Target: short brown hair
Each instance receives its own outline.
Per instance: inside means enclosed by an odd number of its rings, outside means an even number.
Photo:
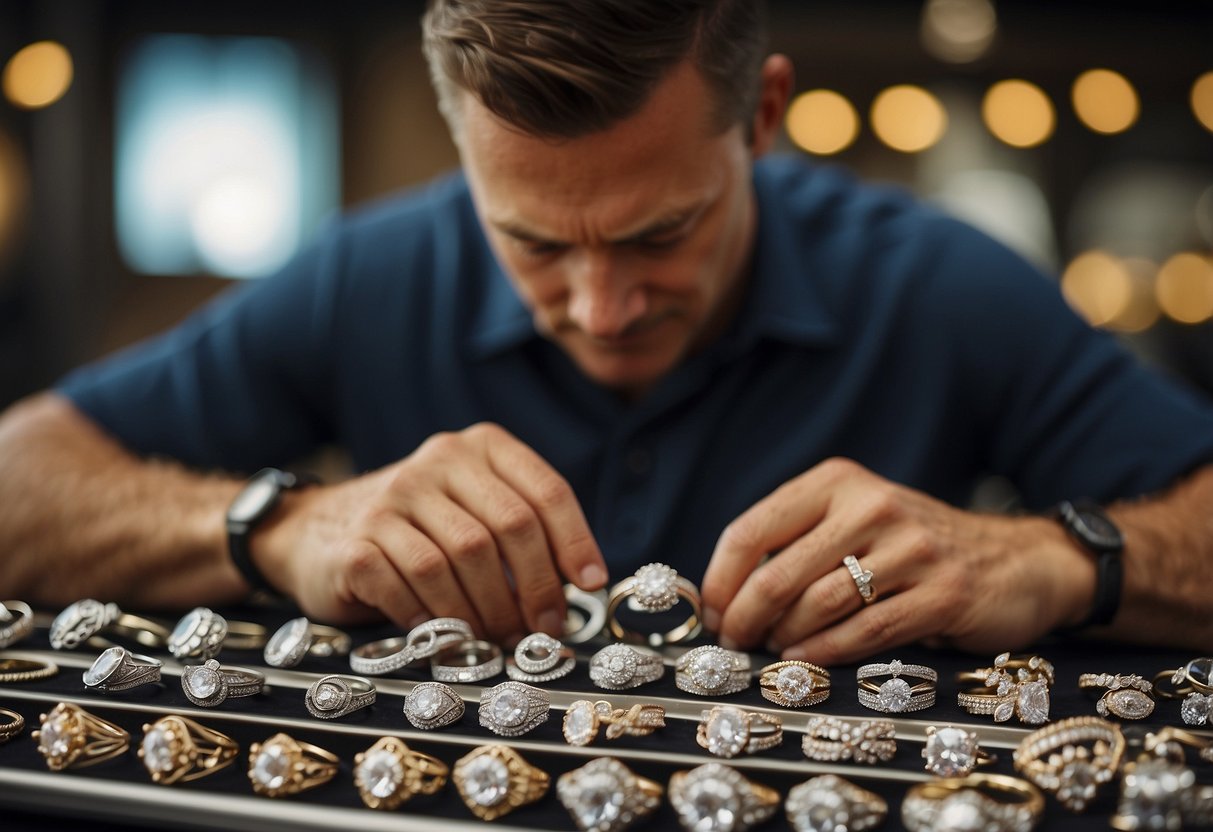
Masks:
[[[639,111],[659,81],[689,56],[715,94],[716,128],[723,130],[739,122],[747,127],[757,105],[765,46],[765,4],[760,0],[431,0],[423,21],[424,50],[443,112],[454,131],[458,128],[457,107],[459,90],[468,91],[499,118],[531,135],[571,139],[608,128]]]

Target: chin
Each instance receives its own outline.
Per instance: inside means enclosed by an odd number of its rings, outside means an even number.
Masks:
[[[672,369],[674,362],[665,358],[654,356],[594,356],[576,356],[575,360],[582,372],[594,382],[605,387],[632,394],[641,393],[650,388]]]

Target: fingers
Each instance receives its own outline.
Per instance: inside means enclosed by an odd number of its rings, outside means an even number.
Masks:
[[[402,629],[409,629],[422,619],[429,617],[427,611],[396,570],[381,547],[368,540],[355,540],[344,546],[339,555],[340,566],[336,574],[334,589],[343,608],[328,614],[323,610],[311,614],[320,619],[340,622],[361,619],[364,610],[377,610]],[[317,593],[317,597],[325,597],[324,593]]]

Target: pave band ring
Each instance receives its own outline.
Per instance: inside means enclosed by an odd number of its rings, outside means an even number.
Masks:
[[[144,736],[137,753],[155,784],[165,785],[196,780],[220,770],[234,762],[239,752],[238,744],[226,735],[181,716],[171,715],[160,718],[155,723],[143,725]]]
[[[637,821],[650,815],[659,807],[664,790],[660,784],[637,775],[617,759],[602,756],[563,774],[558,778],[556,788],[558,798],[573,818],[579,829],[591,832],[622,832]]]
[[[848,555],[843,558],[843,564],[853,581],[865,606],[873,602],[876,598],[876,594],[872,586],[873,574],[871,570],[864,570],[855,555]]]
[[[0,649],[9,647],[27,637],[33,629],[34,621],[33,609],[26,603],[14,600],[0,603]]]
[[[556,680],[569,674],[576,665],[576,659],[571,648],[565,647],[562,642],[544,633],[533,633],[520,640],[514,651],[513,658],[506,661],[506,672],[511,679],[532,684]]]
[[[7,708],[0,708],[0,716],[6,717],[8,721],[0,722],[0,744],[3,744],[19,734],[23,729],[25,724],[25,720],[23,716],[15,711]]]
[[[624,644],[610,644],[596,652],[591,658],[589,665],[589,675],[594,684],[601,688],[609,690],[621,690],[633,688],[659,679],[664,675],[665,669],[662,657],[654,651]]]
[[[305,617],[297,617],[283,624],[266,642],[263,654],[266,663],[274,667],[292,668],[300,664],[307,654],[323,658],[335,655],[343,655],[349,652],[351,644],[350,636],[337,628],[312,623]]]
[[[675,684],[682,691],[701,696],[720,696],[732,694],[748,688],[751,682],[751,662],[748,654],[729,650],[713,645],[704,645],[688,651],[679,657],[675,665]]]
[[[699,590],[693,583],[678,574],[673,568],[661,563],[650,563],[639,568],[634,574],[612,587],[608,596],[607,617],[610,634],[618,640],[657,647],[667,644],[674,644],[694,638],[701,630],[701,603]],[[617,617],[620,605],[625,602],[630,611],[645,613],[663,613],[673,608],[681,598],[690,606],[690,614],[681,624],[666,632],[642,633],[621,624]]]
[[[158,659],[144,655],[130,653],[126,648],[114,646],[104,651],[82,675],[83,682],[87,687],[107,693],[121,691],[147,684],[158,683],[161,677],[161,663]]]
[[[791,660],[776,662],[763,667],[759,674],[759,683],[762,696],[767,700],[786,707],[796,708],[813,706],[825,701],[830,696],[831,682],[829,671],[812,663]]]
[[[447,765],[433,756],[412,750],[403,740],[395,737],[383,737],[365,751],[354,756],[354,782],[364,803],[370,808],[392,811],[416,794],[432,795],[439,791],[446,782],[450,770]]]
[[[403,714],[414,727],[424,730],[430,730],[447,726],[461,719],[465,711],[464,700],[448,685],[440,682],[420,682],[404,697]]]
[[[1065,719],[1036,730],[1023,738],[1013,755],[1015,768],[1042,790],[1053,793],[1064,806],[1074,812],[1081,812],[1095,797],[1099,786],[1113,779],[1120,766],[1126,746],[1125,737],[1116,724],[1100,718],[1087,716]]]
[[[133,640],[144,647],[159,649],[166,646],[169,634],[168,629],[159,623],[142,617],[123,613],[116,604],[102,602],[92,599],[82,599],[71,604],[60,612],[52,622],[49,632],[49,640],[53,650],[72,650],[105,630]]]
[[[1055,676],[1053,664],[1039,656],[1013,658],[1005,652],[996,657],[992,667],[957,674],[956,679],[961,683],[977,681],[981,686],[957,693],[958,704],[974,715],[993,715],[995,722],[1005,722],[1015,715],[1024,724],[1039,725],[1048,721],[1050,708],[1050,692]]]
[[[921,665],[906,665],[897,659],[887,663],[872,663],[861,666],[856,673],[859,703],[870,709],[886,713],[902,713],[927,709],[935,704],[938,673],[934,669]],[[912,686],[904,679],[903,675],[924,680]],[[877,686],[872,677],[889,676],[889,678]]]
[[[1153,683],[1136,674],[1125,675],[1084,673],[1079,676],[1079,687],[1086,690],[1101,688],[1107,689],[1095,706],[1100,717],[1114,716],[1122,719],[1133,720],[1143,719],[1153,712],[1155,704],[1152,694]]]
[[[785,803],[785,809],[790,823],[797,832],[819,832],[823,830],[845,830],[849,832],[865,832],[878,826],[885,821],[888,809],[886,801],[878,795],[835,775],[828,774],[815,777],[792,788]]]
[[[690,830],[718,828],[712,816],[724,813],[733,818],[732,832],[743,832],[773,816],[780,803],[779,793],[774,789],[751,781],[734,768],[713,762],[702,765],[689,771],[679,771],[672,775],[669,784],[669,800],[675,809],[684,828]]]
[[[479,640],[466,640],[444,649],[430,659],[432,679],[441,682],[468,684],[484,680],[500,674],[503,668],[503,660],[501,648],[487,641]]]
[[[823,762],[851,761],[860,764],[872,765],[891,760],[896,752],[895,725],[889,720],[848,720],[827,716],[814,716],[809,719],[802,742],[802,751],[807,758]]]
[[[1018,778],[993,774],[975,774],[962,778],[944,778],[916,784],[909,788],[902,803],[902,819],[909,832],[928,832],[949,827],[948,819],[964,817],[969,824],[966,828],[1004,830],[1008,832],[1030,832],[1037,824],[1045,806],[1044,797],[1035,786]]]
[[[646,736],[665,726],[665,711],[662,706],[651,704],[636,704],[627,709],[614,707],[606,700],[577,700],[570,704],[563,719],[562,732],[567,743],[576,746],[586,746],[596,738],[600,724],[606,724],[606,738],[614,739],[625,734],[635,736]]]
[[[395,637],[368,643],[355,648],[350,654],[350,665],[354,672],[365,675],[382,675],[407,666],[418,660],[430,657],[446,647],[475,638],[470,626],[465,620],[449,617],[430,619],[415,627],[405,637]]]
[[[181,677],[181,686],[184,694],[192,703],[200,707],[214,707],[229,698],[243,698],[261,693],[265,687],[265,676],[261,672],[242,668],[222,666],[214,659],[209,659],[204,664],[184,667]]]
[[[9,683],[35,681],[52,677],[57,674],[59,669],[56,663],[46,660],[6,659],[0,659],[0,683]]]
[[[323,677],[312,684],[305,695],[305,706],[311,715],[320,719],[333,719],[338,718],[375,703],[377,692],[375,686],[368,680],[361,677],[332,674]]]
[[[697,744],[716,756],[730,758],[743,753],[751,754],[778,746],[783,740],[783,729],[781,720],[776,716],[759,712],[750,712],[732,705],[721,705],[702,711],[696,735]]]
[[[483,821],[492,821],[520,807],[536,801],[546,793],[551,782],[547,773],[529,763],[513,749],[501,744],[493,744],[479,747],[457,761],[453,767],[452,778],[463,801],[470,811]]]
[[[284,733],[277,733],[261,743],[253,743],[250,749],[248,775],[255,793],[272,798],[296,794],[323,784],[332,779],[339,769],[339,759],[335,754],[312,744],[298,741]]]
[[[548,719],[550,710],[550,696],[546,691],[520,682],[507,681],[481,692],[478,712],[480,725],[501,736],[512,737],[519,736],[533,730]]]
[[[49,713],[39,715],[40,728],[31,735],[38,743],[38,750],[43,756],[49,769],[53,771],[91,766],[119,756],[129,750],[130,734],[115,724],[92,714],[71,703],[59,703]]]

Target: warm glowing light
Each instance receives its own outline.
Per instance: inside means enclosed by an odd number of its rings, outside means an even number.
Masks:
[[[1117,258],[1105,252],[1095,250],[1081,253],[1066,267],[1061,280],[1061,289],[1068,303],[1084,318],[1094,326],[1105,326],[1125,312],[1131,302],[1133,294],[1133,279],[1128,268]]]
[[[20,228],[26,207],[29,183],[26,163],[21,149],[6,131],[0,130],[0,265],[13,250],[12,243]],[[5,275],[0,271],[0,283]]]
[[[831,90],[820,89],[809,91],[797,96],[790,106],[786,121],[786,126],[789,136],[796,145],[811,153],[822,155],[836,154],[853,143],[859,133],[859,119],[856,110],[847,98]]]
[[[1006,144],[1021,148],[1034,147],[1046,141],[1053,133],[1056,121],[1053,105],[1047,95],[1038,86],[1022,80],[1006,80],[994,84],[985,95],[982,106],[983,119],[991,133]]]
[[[1172,256],[1159,270],[1155,286],[1157,301],[1167,316],[1178,322],[1189,324],[1201,323],[1213,317],[1213,260],[1192,252],[1184,252]]]
[[[1206,129],[1213,131],[1213,70],[1200,76],[1193,85],[1190,98],[1193,111],[1197,119]]]
[[[993,42],[997,28],[997,16],[991,0],[929,0],[924,6],[921,19],[920,34],[924,48],[938,59],[954,63],[966,63],[974,61],[986,53]]]
[[[936,97],[921,87],[906,85],[898,85],[884,90],[874,99],[870,116],[874,133],[888,146],[901,152],[914,153],[928,149],[939,141],[947,128],[947,116],[944,107]]]
[[[1154,293],[1154,281],[1157,269],[1156,264],[1145,258],[1125,258],[1120,262],[1129,277],[1130,298],[1122,310],[1107,324],[1108,328],[1129,333],[1138,333],[1147,330],[1157,322],[1160,316],[1160,310]]]
[[[1082,73],[1074,82],[1071,92],[1072,102],[1078,118],[1091,130],[1105,134],[1113,134],[1122,132],[1132,126],[1137,120],[1140,110],[1138,95],[1132,84],[1122,74],[1106,69],[1095,69]]]
[[[16,106],[28,109],[35,109],[47,106],[60,99],[67,91],[71,84],[73,76],[73,66],[70,54],[61,44],[51,41],[42,41],[25,46],[13,56],[4,69],[2,83],[5,96]]]

